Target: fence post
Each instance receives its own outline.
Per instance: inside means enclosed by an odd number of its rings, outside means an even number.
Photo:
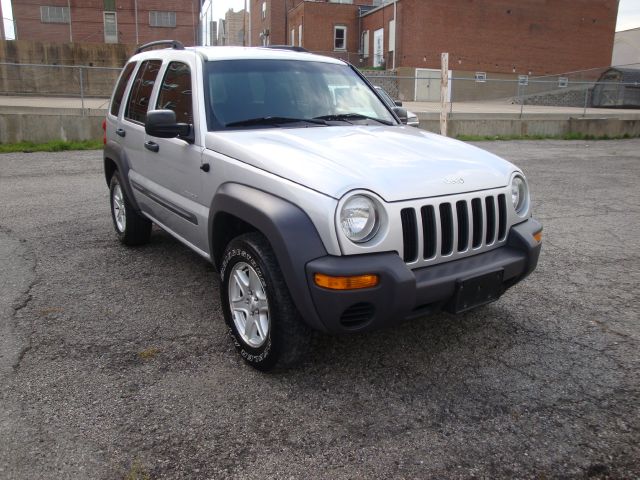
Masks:
[[[447,137],[448,129],[448,118],[447,103],[448,81],[448,67],[449,53],[441,53],[441,90],[440,94],[441,100],[440,125],[440,134]]]
[[[588,101],[589,94],[589,90],[588,85],[585,91],[584,107],[583,114],[583,118],[587,117],[586,116]]]
[[[83,71],[83,67],[79,67],[79,78],[80,86],[81,106],[81,113],[83,117],[85,115],[84,98],[84,92]]]

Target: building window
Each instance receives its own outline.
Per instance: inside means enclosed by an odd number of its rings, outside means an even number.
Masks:
[[[346,50],[347,28],[346,26],[334,26],[334,50]]]
[[[349,4],[353,4],[353,0],[329,0],[331,4],[332,3]]]
[[[166,11],[149,11],[149,25],[152,27],[159,27],[176,28],[176,12]]]
[[[116,4],[115,0],[104,0],[104,11],[111,12],[115,12],[116,10]]]
[[[115,12],[103,12],[104,28],[104,37],[105,43],[118,43],[118,39],[117,18]]]
[[[303,45],[303,40],[302,42],[303,34],[303,27],[301,23],[298,28],[298,44],[301,48]]]
[[[70,23],[69,7],[47,6],[40,6],[41,14],[41,22],[46,23]]]
[[[267,8],[266,1],[263,1],[262,4],[261,13],[263,21],[266,17]]]

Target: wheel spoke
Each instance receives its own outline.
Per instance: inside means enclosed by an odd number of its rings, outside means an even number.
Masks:
[[[237,286],[239,289],[243,297],[246,296],[248,291],[250,287],[250,283],[249,279],[246,274],[243,270],[238,269],[234,271],[233,277]]]

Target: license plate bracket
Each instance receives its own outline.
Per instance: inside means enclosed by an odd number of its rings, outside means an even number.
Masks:
[[[501,296],[504,291],[503,278],[504,271],[502,269],[481,275],[459,280],[458,280],[454,297],[452,304],[452,309],[454,313],[460,313],[485,304],[495,301]]]

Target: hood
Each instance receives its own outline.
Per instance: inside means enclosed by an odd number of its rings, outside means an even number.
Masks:
[[[338,199],[351,190],[364,189],[374,192],[388,202],[453,194],[500,187],[508,183],[510,173],[516,169],[512,164],[490,153],[468,144],[410,127],[396,126],[332,126],[328,127],[255,129],[207,133],[206,141],[207,148],[251,165]]]

